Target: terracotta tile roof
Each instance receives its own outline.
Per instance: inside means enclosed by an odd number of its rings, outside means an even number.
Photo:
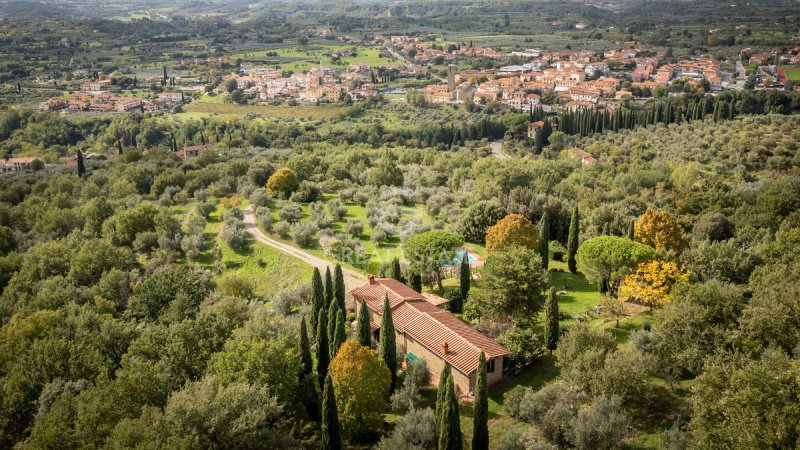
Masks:
[[[450,302],[447,299],[432,293],[422,293],[423,297],[430,303],[437,307]]]
[[[384,294],[389,299],[394,327],[397,332],[411,337],[463,373],[468,375],[476,370],[480,353],[483,351],[489,359],[510,354],[508,350],[468,325],[449,312],[439,309],[432,300],[444,298],[430,294],[420,294],[394,279],[377,279],[370,277],[370,282],[350,291],[354,298],[365,302],[369,308],[379,316],[382,314]],[[447,342],[448,354],[443,354],[442,347]],[[379,328],[379,324],[370,323],[373,331]]]

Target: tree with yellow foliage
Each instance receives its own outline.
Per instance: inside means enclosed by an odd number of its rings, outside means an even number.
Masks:
[[[619,291],[619,298],[626,301],[635,301],[650,306],[651,310],[656,306],[661,307],[671,300],[671,291],[673,286],[688,279],[689,273],[681,266],[675,262],[658,260],[640,263],[635,272],[625,277]]]
[[[388,407],[388,395],[391,379],[389,370],[376,351],[360,345],[357,340],[347,340],[340,348],[335,357],[331,362],[328,369],[336,394],[336,402],[339,421],[345,433],[350,437],[354,437],[380,429],[383,424],[382,414]]]
[[[298,186],[299,182],[294,171],[288,168],[281,168],[269,177],[266,187],[270,194],[281,197],[285,197],[292,193]]]
[[[687,243],[682,230],[676,218],[667,212],[662,210],[657,211],[648,209],[642,216],[640,216],[634,225],[634,240],[654,248],[659,252],[668,251],[674,251],[679,253],[683,250]]]
[[[528,219],[519,214],[510,214],[505,217],[492,226],[487,229],[486,236],[486,249],[488,254],[500,251],[509,247],[515,246],[519,246],[530,249],[537,249],[539,242],[539,234],[536,228]]]

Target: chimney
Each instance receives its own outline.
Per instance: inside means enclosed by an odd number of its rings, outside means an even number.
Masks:
[[[447,355],[449,351],[449,347],[447,341],[443,341],[441,351],[442,355]]]
[[[368,278],[368,284],[373,285],[377,284],[377,281],[376,283],[374,275],[369,275]]]

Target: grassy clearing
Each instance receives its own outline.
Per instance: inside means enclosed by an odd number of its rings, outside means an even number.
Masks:
[[[381,243],[377,243],[371,240],[372,229],[367,221],[365,206],[354,203],[343,203],[347,208],[347,214],[342,220],[334,219],[331,228],[336,233],[345,233],[345,223],[353,218],[362,222],[364,229],[363,233],[358,237],[359,242],[364,245],[369,263],[369,268],[402,256],[402,247],[399,237],[395,236]],[[401,221],[409,220],[416,217],[420,218],[423,223],[429,223],[432,219],[425,211],[423,206],[402,206]],[[302,205],[303,211],[302,221],[310,221],[310,207],[307,203]],[[326,205],[338,196],[334,194],[324,194],[320,201]],[[280,220],[278,214],[281,204],[273,203],[271,210],[276,221]],[[307,250],[322,257],[326,257],[318,247]],[[275,235],[270,237],[278,239]]]
[[[184,113],[174,114],[177,119],[192,119],[214,115],[229,116],[240,116],[250,114],[258,114],[268,117],[321,119],[328,119],[344,115],[348,112],[349,108],[340,106],[293,106],[283,105],[279,106],[263,105],[244,105],[207,101],[196,101],[184,107]]]
[[[276,249],[258,242],[249,235],[247,237],[247,246],[240,250],[235,250],[220,241],[218,237],[222,222],[222,216],[225,209],[222,205],[218,205],[217,210],[210,215],[204,233],[206,241],[220,244],[225,269],[222,274],[214,277],[216,281],[230,275],[237,275],[243,277],[252,283],[258,296],[263,297],[283,288],[296,286],[311,279],[312,269],[309,265]],[[213,265],[213,244],[204,252],[199,261],[202,266],[211,269]]]

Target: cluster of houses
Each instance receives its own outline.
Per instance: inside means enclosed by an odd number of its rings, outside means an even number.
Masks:
[[[301,101],[314,103],[322,101],[336,102],[344,100],[347,95],[354,101],[363,100],[377,95],[376,68],[379,73],[393,71],[395,77],[411,77],[428,72],[426,67],[391,64],[384,65],[374,68],[367,64],[353,63],[346,72],[327,67],[319,66],[313,68],[307,73],[295,73],[288,76],[280,68],[258,68],[247,70],[242,74],[230,74],[223,79],[235,79],[238,87],[243,93],[257,96],[263,101],[294,99]],[[222,82],[217,92],[224,92],[226,82]]]
[[[154,99],[146,99],[130,96],[120,96],[110,92],[106,92],[101,89],[94,89],[105,87],[105,85],[92,82],[91,85],[83,85],[81,91],[73,92],[67,97],[56,97],[50,98],[39,104],[37,110],[42,111],[86,111],[111,113],[116,112],[125,112],[136,110],[152,112],[168,110],[184,102],[184,95],[180,92],[162,92]]]

